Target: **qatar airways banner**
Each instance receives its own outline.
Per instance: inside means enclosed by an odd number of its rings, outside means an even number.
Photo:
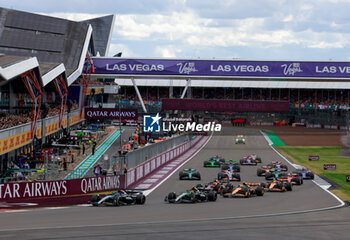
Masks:
[[[222,111],[233,112],[289,112],[289,101],[251,101],[229,100],[210,100],[188,99],[162,99],[162,110],[181,110],[204,111],[213,111],[218,112]]]
[[[85,119],[89,120],[90,119],[103,119],[118,120],[121,118],[122,122],[129,122],[131,121],[136,122],[138,119],[138,113],[137,109],[120,109],[120,111],[116,108],[85,108]]]
[[[146,59],[101,58],[92,58],[95,69],[94,74],[129,75],[160,76],[158,75],[169,76],[216,77],[260,77],[283,78],[301,78],[305,77],[322,78],[350,78],[350,62],[322,62],[300,61],[254,61],[232,60],[204,60]]]
[[[0,201],[11,202],[11,200],[25,200],[45,198],[73,196],[99,192],[113,191],[125,187],[125,175],[114,175],[112,176],[108,176],[89,178],[85,178],[69,180],[46,181],[24,182],[17,182],[0,184]]]

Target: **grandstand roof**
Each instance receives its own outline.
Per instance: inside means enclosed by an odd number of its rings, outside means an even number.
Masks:
[[[8,58],[11,61],[19,61],[32,58],[39,63],[39,69],[42,76],[43,86],[47,85],[52,80],[64,72],[67,77],[67,82],[69,86],[81,75],[86,56],[89,51],[92,56],[96,54],[94,41],[92,35],[92,24],[96,32],[94,35],[97,40],[97,49],[104,54],[108,49],[109,42],[114,20],[113,15],[81,22],[78,22],[47,16],[4,8],[0,8],[0,54],[6,55],[1,60],[5,65]],[[2,77],[2,82],[6,79]]]
[[[0,85],[4,84],[7,81],[13,78],[30,70],[39,66],[37,59],[32,57],[16,56],[0,55]]]
[[[15,56],[10,56],[4,55],[0,55],[0,67],[4,68],[8,67],[12,65],[28,59],[31,57]]]
[[[114,25],[115,15],[110,15],[102,17],[87,20],[82,22],[92,25],[93,30],[93,40],[96,53],[100,55],[101,56],[105,56],[108,52],[111,38],[113,31]]]

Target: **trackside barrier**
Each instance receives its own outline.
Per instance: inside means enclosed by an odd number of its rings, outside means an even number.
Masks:
[[[134,183],[146,177],[154,171],[158,169],[164,165],[168,162],[171,161],[176,158],[183,154],[200,141],[204,136],[198,136],[193,140],[191,140],[180,145],[157,156],[152,158],[145,162],[129,170],[127,174],[126,181],[126,187],[128,187]]]
[[[0,208],[17,208],[22,207],[66,205],[79,204],[87,203],[91,196],[91,194],[105,192],[114,191],[125,187],[125,175],[112,175],[110,176],[104,176],[88,178],[72,179],[68,180],[46,181],[20,182],[16,182],[0,184]]]
[[[127,154],[127,165],[128,169],[134,168],[135,167],[152,158],[161,154],[162,153],[172,149],[179,145],[189,141],[191,136],[188,134],[184,134],[182,135],[176,136],[160,142],[154,143],[145,147],[137,149],[132,151]]]

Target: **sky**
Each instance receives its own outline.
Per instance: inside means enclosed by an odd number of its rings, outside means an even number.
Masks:
[[[1,7],[43,14],[78,21],[112,14],[116,15],[114,28],[110,46],[109,57],[121,51],[124,57],[131,58],[165,58],[220,59],[275,60],[319,60],[323,61],[336,60],[350,61],[350,0],[204,0],[105,0],[101,1],[81,0],[0,0]]]

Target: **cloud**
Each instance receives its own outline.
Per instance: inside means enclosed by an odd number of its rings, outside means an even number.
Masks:
[[[180,49],[177,47],[173,45],[168,45],[164,46],[156,46],[154,53],[155,53],[155,56],[163,58],[176,58],[178,53],[181,53],[182,51],[182,49]]]
[[[118,53],[121,52],[122,52],[122,57],[127,57],[134,56],[135,58],[136,54],[127,46],[128,45],[122,44],[111,43],[109,49],[109,53],[108,51],[107,56],[113,56]]]
[[[74,0],[70,9],[59,12],[62,7],[57,7],[52,15],[77,21],[98,17],[112,13],[117,13],[111,46],[111,52],[116,51],[121,47],[124,56],[133,57],[139,56],[144,57],[160,57],[199,57],[204,58],[233,56],[243,58],[252,58],[263,56],[270,52],[288,58],[288,54],[294,56],[298,53],[301,58],[307,57],[304,53],[320,56],[330,55],[329,58],[335,59],[334,55],[348,59],[346,52],[350,52],[350,25],[348,11],[350,7],[350,0],[296,0],[292,2],[287,0],[244,1],[236,0],[179,0],[173,1],[159,0],[141,1],[134,5],[135,0],[129,0],[127,5],[124,1],[115,1],[107,0],[97,6],[96,2],[88,2],[79,7],[80,0]],[[82,12],[79,13],[70,13],[71,8]],[[265,58],[275,58],[268,54]],[[86,4],[91,9],[86,11]],[[95,6],[95,11],[90,10]],[[322,54],[316,52],[322,50]],[[310,59],[315,57],[310,55]]]
[[[97,14],[81,13],[77,13],[59,12],[54,12],[49,14],[45,13],[39,13],[37,14],[47,15],[59,18],[67,19],[73,21],[82,21],[95,18],[101,17],[107,15],[105,14]]]

